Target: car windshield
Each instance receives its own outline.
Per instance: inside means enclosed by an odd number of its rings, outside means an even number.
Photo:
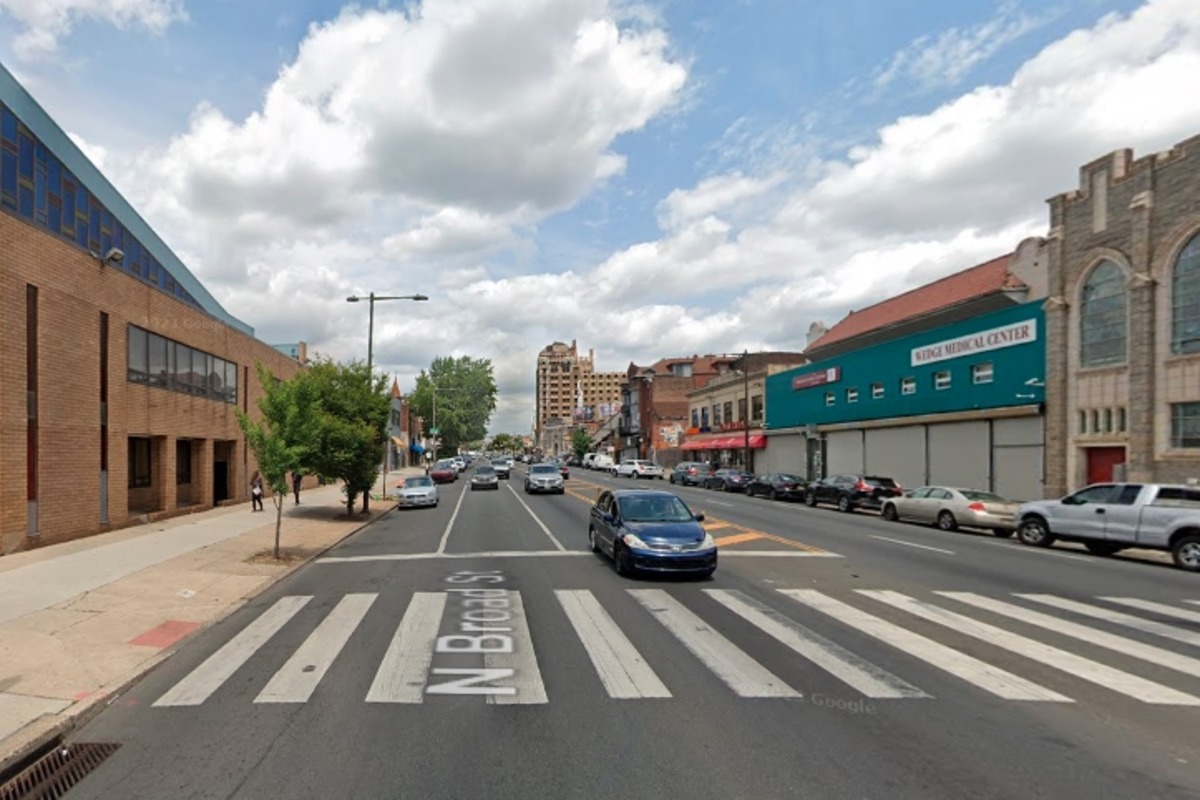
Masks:
[[[410,477],[405,479],[404,484],[404,488],[416,488],[433,486],[432,481],[429,477],[419,476],[421,477]]]
[[[960,490],[961,494],[970,501],[983,502],[1005,503],[1012,502],[1005,498],[990,492],[971,490]]]
[[[475,469],[475,473],[479,475],[491,475],[495,474],[494,468],[489,465],[480,466]]]
[[[791,482],[795,483],[800,481],[800,479],[793,475],[789,474],[781,474],[777,476],[779,481],[784,482]]]
[[[642,495],[619,498],[618,503],[622,517],[631,522],[685,522],[693,519],[692,514],[680,499],[672,495]]]
[[[539,464],[537,465],[533,465],[530,469],[530,474],[533,475],[545,474],[552,475],[557,475],[559,471],[555,465],[551,464]]]
[[[501,466],[508,467],[508,459],[494,459],[491,463],[495,466]]]

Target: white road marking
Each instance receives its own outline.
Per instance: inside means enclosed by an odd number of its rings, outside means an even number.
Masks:
[[[1074,676],[1147,703],[1192,706],[1200,705],[1200,698],[1158,684],[1005,630],[909,597],[895,591],[858,590],[858,593],[935,623],[1054,668],[1062,670]]]
[[[1182,609],[1169,605],[1135,598],[1113,597],[1104,597],[1100,599],[1110,602],[1183,620],[1191,622],[1200,623],[1200,612],[1194,612],[1186,609]]]
[[[1148,661],[1193,676],[1200,676],[1200,660],[1134,640],[1111,634],[1050,615],[972,593],[941,591],[936,594],[1039,627],[1138,659]]]
[[[559,551],[565,551],[566,549],[554,536],[546,525],[540,519],[511,486],[507,486],[509,490],[521,505],[530,515]]]
[[[543,704],[548,702],[520,593],[516,591],[507,592],[512,618],[507,624],[513,628],[510,634],[513,641],[512,653],[485,653],[484,658],[484,668],[492,670],[510,669],[514,672],[511,686],[516,689],[513,695],[487,694],[487,703],[500,705],[517,704]]]
[[[801,695],[727,639],[711,628],[700,618],[662,590],[654,589],[634,590],[630,588],[629,593],[683,644],[738,695],[744,697],[801,697]]]
[[[947,550],[939,548],[891,538],[877,535],[868,535],[872,538],[875,539],[927,550],[933,551],[945,554],[956,555],[954,551]]]
[[[610,697],[621,699],[654,697],[664,698],[673,696],[590,591],[582,590],[556,590],[555,595],[588,653],[601,681]]]
[[[735,505],[732,503],[714,500],[709,500],[705,502],[708,504],[725,507],[732,507]]]
[[[248,661],[255,652],[276,633],[305,605],[311,600],[311,596],[286,596],[279,600],[156,701],[152,705],[158,707],[200,705],[243,665]]]
[[[1120,611],[1082,603],[1051,595],[1039,594],[1017,594],[1018,597],[1087,616],[1200,647],[1200,632],[1187,631],[1174,626],[1134,616]]]
[[[460,492],[459,498],[455,505],[455,507],[445,529],[437,550],[437,554],[444,553],[451,531],[456,520],[462,504],[468,492],[465,490]]]
[[[721,549],[719,559],[731,557],[777,557],[792,558],[796,557],[813,558],[843,558],[838,554],[824,551],[820,552],[785,550],[787,551],[753,550],[737,550]]]
[[[1067,697],[982,661],[813,590],[781,589],[780,592],[799,602],[950,674],[1004,699],[1030,701],[1074,702]]]
[[[346,595],[280,669],[255,699],[254,703],[302,703],[307,701],[377,597],[374,593]]]
[[[833,676],[871,698],[929,698],[928,694],[890,673],[863,659],[779,612],[739,591],[705,589],[704,592],[737,614]]]
[[[415,592],[382,660],[365,700],[374,703],[421,703],[427,681],[435,643],[446,602],[447,596],[443,593]]]
[[[575,550],[573,551],[487,551],[463,553],[425,553],[403,554],[385,554],[361,556],[335,557],[325,557],[317,559],[314,563],[332,564],[380,561],[406,561],[443,559],[520,558],[561,557],[567,556],[574,557],[595,557],[589,550]]]

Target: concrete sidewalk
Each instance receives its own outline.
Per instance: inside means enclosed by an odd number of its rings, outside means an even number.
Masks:
[[[189,635],[218,621],[307,561],[392,509],[395,502],[372,499],[370,514],[346,517],[341,485],[304,490],[298,507],[289,495],[284,502],[280,544],[284,559],[272,559],[276,510],[269,497],[264,512],[253,513],[248,502],[10,555],[0,558],[0,774],[25,755],[90,716],[175,650]],[[423,474],[423,470],[408,469],[388,473],[389,488],[407,474]]]

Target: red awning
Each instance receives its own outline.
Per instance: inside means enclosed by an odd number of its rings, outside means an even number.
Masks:
[[[681,446],[681,450],[736,450],[746,448],[746,437],[744,433],[739,435],[728,435],[702,439],[690,439]],[[764,434],[752,434],[749,438],[749,446],[753,449],[761,449],[766,447],[766,440]]]

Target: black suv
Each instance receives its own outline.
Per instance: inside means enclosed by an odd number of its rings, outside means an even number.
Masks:
[[[807,488],[804,498],[806,504],[812,508],[822,503],[833,504],[842,512],[850,512],[859,507],[879,509],[886,498],[902,496],[903,490],[899,483],[889,477],[848,474],[838,474],[810,483]]]

